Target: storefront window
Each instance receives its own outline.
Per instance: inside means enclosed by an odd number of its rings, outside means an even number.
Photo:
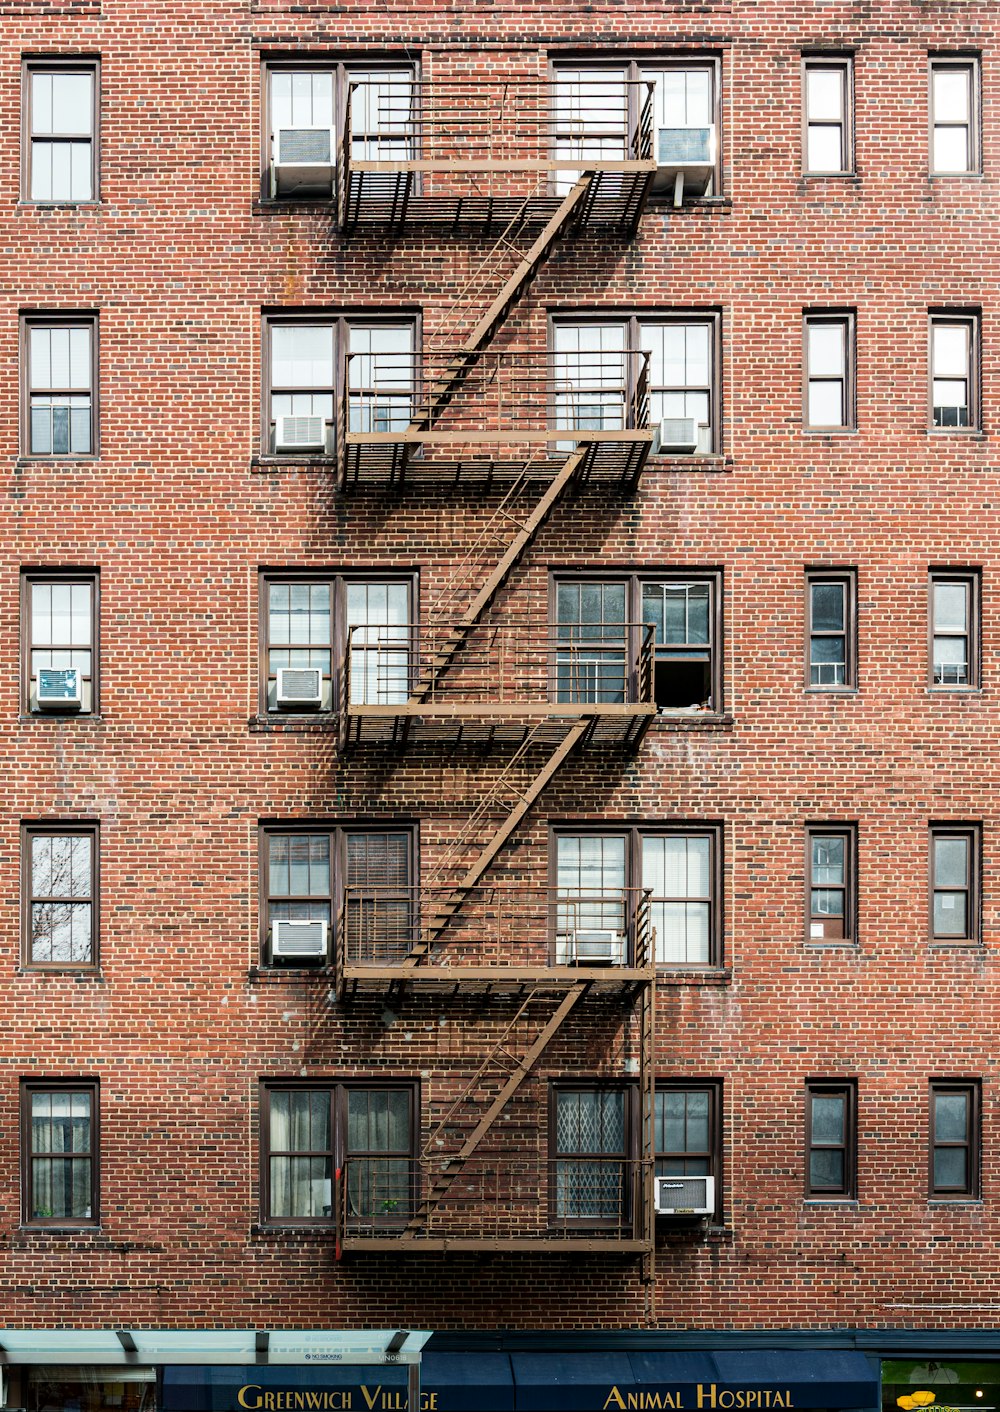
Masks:
[[[974,1408],[983,1412],[1000,1412],[1000,1362],[986,1362],[951,1359],[925,1359],[917,1360],[882,1360],[882,1412],[954,1412],[958,1409]]]
[[[156,1412],[156,1385],[155,1370],[151,1368],[125,1367],[46,1366],[42,1365],[26,1371],[25,1406],[28,1412]]]

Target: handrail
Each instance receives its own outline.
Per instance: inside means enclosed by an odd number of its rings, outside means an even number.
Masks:
[[[339,974],[348,966],[390,967],[403,964],[412,953],[418,956],[418,966],[449,965],[460,975],[462,967],[487,965],[495,968],[565,966],[580,968],[649,968],[653,963],[651,890],[636,887],[606,890],[549,886],[531,888],[509,882],[475,886],[464,894],[460,913],[454,913],[455,885],[443,882],[434,886],[346,885],[338,918],[336,954]],[[446,931],[441,925],[444,917],[450,918]]]

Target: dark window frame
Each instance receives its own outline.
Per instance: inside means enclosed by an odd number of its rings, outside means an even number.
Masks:
[[[928,1198],[933,1201],[977,1201],[981,1199],[981,1084],[979,1080],[945,1079],[930,1081],[928,1088]],[[936,1100],[939,1095],[952,1095],[960,1093],[967,1098],[966,1138],[964,1142],[938,1141],[936,1133]],[[960,1187],[935,1184],[935,1153],[940,1148],[959,1148],[965,1152],[967,1181]]]
[[[23,821],[20,828],[21,866],[20,877],[21,903],[21,966],[25,969],[58,972],[98,972],[100,966],[100,825],[97,820],[73,820]],[[32,958],[32,910],[35,899],[32,889],[32,839],[45,836],[52,837],[86,836],[91,839],[91,890],[89,898],[69,899],[78,902],[89,902],[91,910],[91,955],[89,961],[38,961]]]
[[[625,887],[639,890],[642,877],[642,840],[648,837],[709,837],[711,846],[708,947],[708,962],[656,961],[657,970],[708,972],[722,968],[725,929],[724,852],[724,827],[721,821],[685,821],[643,824],[585,823],[577,826],[570,821],[560,821],[549,826],[547,868],[548,884],[554,896],[558,890],[558,838],[580,836],[625,837]],[[550,955],[555,958],[555,934],[550,937]]]
[[[854,693],[858,688],[858,599],[857,570],[853,568],[827,568],[807,565],[804,578],[805,594],[804,680],[806,692],[823,694]],[[837,583],[845,589],[845,630],[843,634],[813,629],[812,586],[819,583]],[[813,638],[823,636],[845,636],[845,681],[841,683],[813,683],[811,679]]]
[[[259,1183],[261,1224],[271,1229],[334,1229],[338,1221],[336,1172],[346,1156],[363,1155],[349,1153],[347,1147],[347,1097],[350,1090],[375,1091],[407,1091],[410,1097],[409,1108],[411,1185],[412,1200],[419,1190],[419,1138],[421,1127],[421,1084],[418,1078],[389,1079],[358,1076],[349,1078],[308,1079],[271,1077],[260,1081],[258,1100],[259,1122]],[[328,1218],[276,1217],[271,1215],[270,1136],[270,1097],[276,1091],[319,1092],[328,1094],[330,1107],[331,1208]],[[409,1213],[389,1214],[378,1224],[395,1230]]]
[[[572,325],[622,323],[626,329],[626,349],[641,349],[640,324],[705,325],[709,330],[710,368],[711,378],[709,388],[703,389],[693,384],[685,386],[685,390],[707,391],[711,418],[711,450],[689,454],[660,453],[663,459],[682,464],[686,460],[700,461],[707,457],[720,458],[724,455],[723,416],[723,375],[722,310],[716,307],[672,307],[647,309],[612,309],[600,314],[593,311],[554,310],[549,313],[547,336],[547,350],[551,356],[555,350],[555,326]],[[650,384],[647,390],[651,396],[654,391],[668,392],[677,390],[669,387],[655,388]]]
[[[337,164],[339,172],[339,145],[342,141],[347,98],[347,87],[352,71],[398,70],[405,68],[412,70],[414,82],[419,85],[421,78],[421,61],[406,52],[394,57],[391,52],[382,51],[370,57],[360,54],[350,56],[304,51],[297,57],[292,54],[264,55],[260,68],[260,180],[259,201],[269,205],[329,205],[336,200],[337,177],[332,198],[272,195],[270,169],[272,122],[271,75],[277,72],[317,72],[333,74],[333,122],[337,143]],[[419,106],[414,115],[419,121]],[[420,90],[416,89],[418,105]]]
[[[412,326],[414,371],[419,377],[422,340],[422,311],[411,307],[401,306],[393,312],[320,308],[263,309],[260,318],[260,419],[257,452],[259,458],[282,463],[301,461],[333,463],[337,460],[337,442],[345,391],[350,332],[352,327],[406,324]],[[329,390],[332,400],[331,436],[333,448],[329,451],[307,450],[275,451],[271,445],[272,426],[271,401],[273,393],[271,363],[271,327],[296,326],[329,326],[333,332],[333,383]],[[320,394],[328,390],[316,388],[309,391]]]
[[[548,1201],[549,1226],[558,1229],[620,1229],[629,1227],[636,1220],[637,1210],[632,1200],[634,1183],[629,1179],[639,1156],[639,1089],[635,1081],[617,1080],[557,1078],[549,1082],[547,1119]],[[623,1097],[624,1140],[621,1153],[611,1154],[580,1150],[559,1152],[557,1139],[559,1093],[621,1093]],[[611,1215],[563,1215],[559,1211],[558,1166],[560,1162],[585,1162],[601,1156],[623,1163],[623,1193],[622,1208],[617,1219]]]
[[[931,821],[928,834],[928,933],[931,944],[940,947],[956,946],[961,947],[980,946],[982,942],[982,828],[980,823],[969,822]],[[937,840],[960,837],[968,841],[968,862],[967,885],[963,888],[936,888],[935,883],[935,853]],[[967,924],[964,935],[938,934],[934,931],[935,898],[938,891],[949,893],[958,893],[965,896]]]
[[[709,1128],[709,1146],[706,1152],[696,1154],[697,1159],[705,1161],[708,1167],[707,1174],[715,1178],[715,1210],[713,1219],[719,1219],[723,1208],[723,1115],[724,1083],[722,1079],[659,1078],[655,1079],[655,1095],[668,1092],[707,1093],[709,1102],[708,1124]],[[658,1172],[658,1164],[663,1161],[688,1159],[695,1155],[687,1151],[674,1153],[657,1147],[655,1097],[654,1100],[654,1129],[653,1144],[654,1172],[658,1175],[674,1175]]]
[[[977,691],[981,689],[981,570],[972,568],[962,569],[930,568],[928,572],[928,687],[934,691],[947,693]],[[934,628],[934,589],[939,584],[960,584],[965,588],[968,619],[967,652],[968,681],[964,683],[939,682],[935,680],[934,642],[936,634]]]
[[[802,53],[800,66],[801,82],[801,125],[802,175],[807,178],[830,178],[839,179],[856,176],[855,137],[855,95],[854,56],[851,52],[813,52]],[[840,73],[843,110],[841,129],[841,152],[842,166],[837,170],[813,169],[809,167],[809,132],[811,125],[808,115],[808,88],[809,74],[813,71],[835,71]],[[834,125],[825,120],[821,125],[828,126]]]
[[[626,593],[626,623],[641,623],[643,584],[668,583],[682,584],[705,583],[709,584],[711,597],[710,607],[709,680],[711,691],[711,706],[701,715],[715,717],[724,715],[724,571],[720,568],[700,568],[687,570],[675,567],[661,570],[652,569],[608,571],[592,570],[553,570],[549,576],[548,605],[549,623],[557,623],[558,589],[560,585],[577,583],[624,584]],[[664,720],[683,721],[691,718],[686,710],[665,708],[658,714]],[[663,650],[659,653],[654,642],[653,653],[654,681],[657,661],[679,660],[677,654]],[[629,659],[634,662],[637,658],[639,643],[628,643]]]
[[[931,308],[927,316],[927,428],[934,435],[959,436],[982,433],[982,420],[981,378],[982,358],[982,310],[978,308]],[[968,424],[964,426],[948,426],[936,425],[934,419],[934,337],[936,327],[963,326],[968,330],[968,364],[965,378],[968,388]]]
[[[273,721],[281,719],[330,721],[338,716],[340,690],[342,683],[341,668],[347,649],[346,615],[344,588],[352,583],[407,585],[410,599],[410,621],[414,634],[419,633],[419,577],[416,571],[386,572],[382,570],[287,570],[263,569],[258,571],[258,715]],[[331,710],[276,710],[268,708],[269,658],[271,645],[269,634],[269,585],[285,583],[330,584],[332,592],[331,690],[332,694]]]
[[[261,823],[258,830],[258,929],[261,967],[282,970],[332,964],[335,954],[339,919],[346,884],[348,835],[377,834],[406,834],[408,838],[407,863],[410,889],[417,885],[419,862],[419,825],[415,822],[362,821],[302,821],[285,822],[272,820]],[[314,963],[308,960],[291,961],[279,964],[271,956],[269,915],[271,901],[284,899],[284,895],[269,893],[270,839],[287,835],[328,836],[329,849],[331,922],[328,929],[326,962]]]
[[[716,138],[716,161],[711,196],[691,199],[684,204],[697,204],[718,199],[724,195],[723,132],[723,53],[709,49],[694,48],[689,51],[675,51],[646,54],[626,54],[621,57],[610,58],[585,51],[551,54],[548,63],[549,84],[556,85],[561,69],[585,69],[620,73],[626,82],[634,83],[642,79],[642,71],[699,68],[709,70],[712,76],[712,107]],[[634,87],[629,89],[629,108],[628,119],[631,132],[636,129],[639,117],[638,90]],[[672,205],[672,195],[667,192],[648,197],[652,205]],[[653,135],[654,157],[656,153],[656,127],[654,114]],[[553,141],[558,137],[553,124]]]
[[[20,456],[41,462],[60,461],[90,461],[100,456],[99,339],[99,313],[93,310],[68,311],[64,310],[49,311],[33,309],[21,311],[19,318],[19,352]],[[30,333],[33,328],[87,328],[90,332],[90,451],[38,452],[31,449],[31,403],[33,392],[30,364]],[[70,389],[71,395],[80,395],[80,389]],[[58,392],[56,388],[39,391]]]
[[[934,179],[966,178],[982,174],[982,92],[981,73],[982,57],[980,53],[954,53],[931,51],[928,56],[928,175]],[[959,171],[937,170],[934,165],[935,133],[938,123],[935,116],[934,91],[934,73],[944,70],[965,70],[969,75],[970,107],[968,129],[969,167]],[[939,125],[951,127],[966,126],[948,121]]]
[[[21,1225],[41,1229],[66,1227],[88,1229],[100,1226],[100,1132],[99,1079],[21,1079],[19,1098],[20,1123],[21,1211]],[[90,1191],[90,1212],[90,1217],[34,1216],[34,1199],[31,1097],[41,1093],[86,1093],[91,1099]]]
[[[857,430],[856,379],[856,311],[852,309],[808,309],[803,311],[802,322],[803,354],[803,426],[807,432],[831,435]],[[810,329],[819,326],[840,327],[844,333],[844,366],[842,378],[835,378],[828,375],[813,376],[810,365]],[[810,390],[814,382],[831,383],[841,381],[842,420],[837,423],[813,423],[810,419]]]
[[[841,1080],[809,1079],[805,1086],[805,1164],[804,1179],[806,1200],[811,1202],[824,1201],[841,1202],[857,1200],[858,1099],[857,1081],[850,1079]],[[839,1097],[844,1099],[844,1142],[840,1144],[817,1143],[813,1141],[812,1122],[813,1101],[818,1097]],[[812,1167],[811,1158],[813,1151],[837,1150],[843,1153],[844,1180],[840,1188],[813,1185],[811,1174]]]
[[[49,207],[96,205],[100,203],[100,148],[101,60],[99,55],[39,55],[22,55],[21,64],[21,130],[20,199],[22,204]],[[89,73],[93,76],[91,127],[91,197],[80,201],[68,199],[36,200],[31,195],[33,125],[32,104],[32,76],[36,73]]]
[[[857,891],[858,825],[853,822],[809,823],[805,830],[805,937],[808,944],[815,946],[854,946],[858,945]],[[818,884],[813,882],[813,841],[820,837],[837,837],[844,841],[845,879],[843,887],[830,889],[828,884]],[[822,924],[823,914],[814,914],[812,910],[812,893],[815,888],[842,891],[844,895],[843,934],[839,937],[828,935],[813,935],[814,926]]]
[[[20,577],[21,666],[21,713],[34,719],[49,715],[100,716],[100,569],[22,569]],[[31,710],[31,659],[34,648],[32,637],[32,590],[35,585],[57,584],[68,585],[87,584],[91,590],[91,706],[70,712]]]

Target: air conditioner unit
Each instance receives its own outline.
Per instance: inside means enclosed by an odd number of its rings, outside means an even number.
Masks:
[[[666,194],[672,188],[674,206],[681,206],[684,197],[702,197],[710,193],[716,166],[716,132],[714,125],[706,127],[658,128],[656,144],[657,170],[653,186],[654,194]]]
[[[275,451],[298,450],[326,451],[326,421],[322,416],[312,415],[282,415],[275,418]]]
[[[82,709],[82,684],[80,671],[75,668],[62,669],[50,668],[39,668],[37,673],[36,690],[37,709],[58,711]]]
[[[711,1215],[715,1210],[715,1178],[711,1176],[657,1176],[655,1180],[654,1209],[658,1216],[695,1217]]]
[[[317,668],[286,668],[277,670],[277,690],[276,697],[278,707],[286,709],[315,709],[322,705],[322,672]]]
[[[557,937],[556,960],[557,965],[622,965],[625,960],[625,936],[612,929],[577,928]]]
[[[271,927],[271,953],[273,959],[324,959],[327,954],[327,925],[326,921],[291,920],[276,920]]]
[[[272,195],[290,195],[302,191],[332,195],[336,147],[335,130],[331,127],[279,128],[274,135],[272,175]]]
[[[683,417],[679,418],[665,418],[660,420],[654,452],[658,454],[691,454],[697,449],[698,439],[698,425],[694,418]]]

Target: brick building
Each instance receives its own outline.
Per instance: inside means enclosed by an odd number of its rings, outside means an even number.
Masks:
[[[0,820],[0,1349],[4,1406],[77,1412],[403,1407],[403,1360],[422,1347],[423,1406],[444,1412],[653,1407],[995,1407],[1000,1393],[1000,1118],[996,1098],[1000,470],[996,463],[1000,25],[987,0],[733,0],[331,5],[313,0],[2,0],[0,449],[6,480],[0,587],[0,739],[8,787]]]

